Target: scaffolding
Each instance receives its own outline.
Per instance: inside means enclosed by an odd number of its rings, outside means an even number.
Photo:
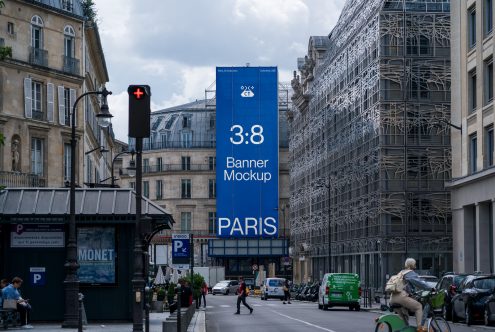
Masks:
[[[306,260],[305,268],[296,263],[295,279],[301,281],[321,279],[324,272],[356,272],[366,285],[382,289],[386,275],[400,270],[406,256],[418,259],[418,268],[426,273],[437,274],[452,268],[452,237],[450,207],[450,194],[444,185],[451,175],[450,129],[447,124],[450,118],[450,1],[432,0],[405,0],[395,1],[373,0],[348,0],[337,24],[329,36],[314,36],[309,39],[308,55],[298,60],[299,75],[294,71],[292,105],[289,117],[290,187],[290,214],[292,253],[296,261]]]

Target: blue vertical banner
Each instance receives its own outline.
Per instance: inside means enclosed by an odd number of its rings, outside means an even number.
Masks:
[[[217,221],[216,236],[239,238],[246,237],[258,237],[273,238],[278,236],[278,145],[278,74],[277,67],[216,67],[216,148],[217,168],[216,172],[217,196]]]

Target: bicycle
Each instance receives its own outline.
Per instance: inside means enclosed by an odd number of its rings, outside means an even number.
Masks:
[[[450,326],[444,318],[436,315],[433,308],[440,308],[443,303],[444,294],[433,291],[423,291],[415,293],[414,297],[423,305],[423,322],[427,317],[427,332],[451,332]],[[400,305],[394,304],[389,307],[389,310],[395,312],[392,314],[386,314],[379,317],[375,320],[376,324],[375,332],[416,332],[418,327],[410,326],[408,321],[409,315],[408,311]]]

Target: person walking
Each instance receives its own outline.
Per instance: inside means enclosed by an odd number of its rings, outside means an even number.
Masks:
[[[201,294],[199,300],[199,306],[201,306],[201,299],[203,299],[205,309],[206,307],[206,295],[208,292],[208,288],[206,282],[203,282],[202,286],[201,287]]]
[[[283,288],[285,298],[284,299],[283,304],[286,304],[286,301],[289,304],[291,304],[290,299],[290,294],[289,283],[288,279],[285,279],[284,285]]]
[[[246,302],[247,293],[246,290],[246,285],[242,276],[239,279],[240,286],[238,291],[237,306],[237,312],[234,313],[236,314],[240,314],[240,307],[241,301],[245,307],[246,306],[250,311],[250,314],[252,314],[253,310],[253,308],[249,306]]]

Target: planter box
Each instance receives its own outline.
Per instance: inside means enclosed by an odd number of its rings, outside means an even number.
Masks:
[[[151,306],[151,310],[154,312],[162,313],[163,311],[163,301],[152,301]]]

